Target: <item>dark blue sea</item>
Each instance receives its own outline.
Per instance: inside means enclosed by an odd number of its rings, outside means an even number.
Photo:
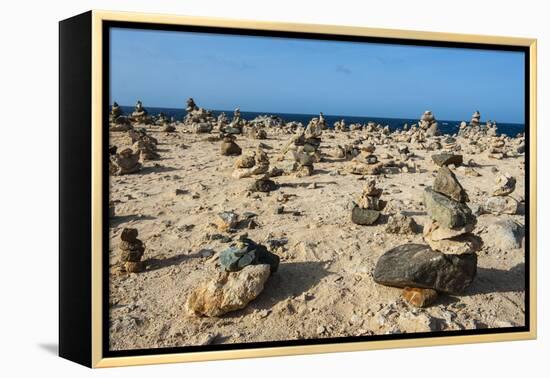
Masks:
[[[330,128],[335,122],[344,119],[347,125],[355,123],[359,123],[363,124],[371,121],[383,125],[389,125],[391,130],[401,129],[406,124],[411,125],[418,122],[419,118],[415,119],[389,118],[372,117],[364,116],[359,117],[355,116],[324,115],[326,121]],[[318,117],[318,114],[297,114],[248,112],[241,111],[241,116],[247,120],[252,120],[258,116],[267,114],[279,116],[286,121],[292,121],[301,122],[305,127],[312,117]],[[150,115],[157,115],[162,112],[168,117],[173,117],[177,120],[182,121],[187,112],[183,109],[145,107]],[[514,137],[519,133],[524,132],[524,125],[512,123],[499,123],[497,120],[498,133]],[[442,133],[451,135],[457,133],[461,121],[453,120],[442,120],[438,119],[438,126]],[[214,110],[211,112],[216,116],[223,112],[225,112],[229,120],[232,118],[233,110],[218,111]],[[129,114],[133,111],[133,107],[129,106],[120,106],[125,114]],[[469,118],[464,120],[468,122]]]

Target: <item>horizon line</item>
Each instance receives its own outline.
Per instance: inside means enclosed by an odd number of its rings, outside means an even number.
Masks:
[[[416,120],[416,122],[420,122],[420,117],[395,117],[368,115],[347,115],[325,114],[324,112],[323,116],[340,117],[345,120],[346,117],[369,118],[404,120]],[[257,113],[263,115],[275,115],[279,114],[292,115],[307,115],[318,116],[318,113],[304,113],[282,112],[270,112],[258,111],[244,110],[239,107],[240,113]],[[150,106],[142,105],[145,109],[149,108],[179,110],[185,111],[185,107],[176,107],[176,108],[161,106]],[[516,124],[525,126],[525,122],[517,122],[499,121],[492,119],[494,120],[488,120],[493,122],[507,124]],[[436,118],[436,121],[443,121],[460,122],[464,121],[468,123],[468,119],[456,120],[450,119]],[[203,108],[209,111],[229,113],[233,113],[234,110],[214,109],[209,109]],[[135,108],[135,105],[125,105],[119,104],[120,107]],[[479,123],[488,122],[486,120]],[[108,106],[111,107],[112,103]]]

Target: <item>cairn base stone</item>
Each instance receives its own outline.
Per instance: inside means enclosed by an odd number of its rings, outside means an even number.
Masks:
[[[441,292],[455,294],[463,292],[473,281],[477,271],[477,254],[448,255],[432,250],[429,246],[420,244],[405,244],[387,251],[379,258],[374,271],[374,281],[380,284],[397,287],[412,287],[433,289]]]
[[[204,285],[197,288],[191,293],[186,302],[186,307],[189,313],[196,316],[217,317],[236,310],[243,309],[263,291],[264,286],[270,275],[270,266],[266,264],[260,265],[251,265],[247,266],[240,271],[233,273],[221,272],[211,281]]]

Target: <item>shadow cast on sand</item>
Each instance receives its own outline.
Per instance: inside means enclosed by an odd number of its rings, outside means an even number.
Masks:
[[[304,182],[302,183],[282,183],[278,184],[280,188],[306,188],[313,183],[309,182]],[[314,182],[317,186],[317,188],[322,188],[326,186],[327,185],[333,185],[337,184],[336,182],[332,181],[328,181],[326,182]]]
[[[171,257],[165,258],[151,258],[144,261],[147,268],[145,269],[148,271],[152,271],[161,269],[180,264],[186,260],[196,258],[201,258],[204,256],[200,253],[204,251],[204,250],[199,251],[199,252],[191,254],[179,254]]]
[[[525,291],[525,266],[523,262],[508,270],[503,270],[491,268],[478,268],[476,277],[473,283],[466,291],[464,295],[486,294],[504,292],[518,292]]]
[[[330,274],[324,267],[325,262],[286,262],[280,264],[278,271],[269,279],[262,294],[254,301],[250,305],[251,309],[271,309],[278,303],[292,297],[296,297],[306,292],[316,286],[322,279]]]
[[[173,167],[165,166],[149,166],[141,168],[141,171],[134,173],[137,175],[146,175],[154,173],[164,173],[169,172],[178,171],[179,169]]]
[[[130,214],[132,215],[128,215],[116,216],[109,219],[109,227],[113,228],[132,221],[137,220],[152,220],[156,219],[155,217],[151,216],[146,216],[135,214]]]

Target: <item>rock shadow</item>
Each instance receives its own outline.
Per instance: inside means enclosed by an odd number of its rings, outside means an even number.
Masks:
[[[181,264],[186,260],[196,258],[203,258],[204,256],[200,253],[205,251],[203,250],[191,254],[187,254],[181,253],[171,257],[163,258],[155,258],[155,257],[144,260],[146,267],[146,271],[152,271],[161,269]]]
[[[140,175],[145,175],[155,173],[161,173],[177,171],[180,170],[174,167],[164,166],[148,166],[142,168],[141,171],[135,173],[135,174]]]
[[[147,216],[136,214],[131,214],[129,215],[124,215],[111,217],[109,220],[109,227],[112,228],[117,227],[125,223],[132,222],[130,221],[145,220],[154,220],[157,218],[152,216]]]
[[[476,276],[471,286],[465,290],[464,295],[484,294],[504,292],[512,292],[525,291],[525,264],[521,263],[508,270],[504,270],[492,268],[482,268],[478,267]]]
[[[292,297],[296,297],[308,291],[317,285],[322,279],[330,274],[324,267],[325,262],[285,262],[280,264],[278,271],[270,277],[261,295],[254,301],[250,305],[251,309],[271,309],[278,303]]]
[[[307,188],[310,184],[311,186],[312,182],[303,182],[301,183],[280,183],[278,184],[280,188],[286,188],[284,187],[291,188]],[[316,189],[323,188],[328,185],[335,185],[338,183],[334,181],[328,181],[326,182],[314,182],[317,187],[318,188]]]

